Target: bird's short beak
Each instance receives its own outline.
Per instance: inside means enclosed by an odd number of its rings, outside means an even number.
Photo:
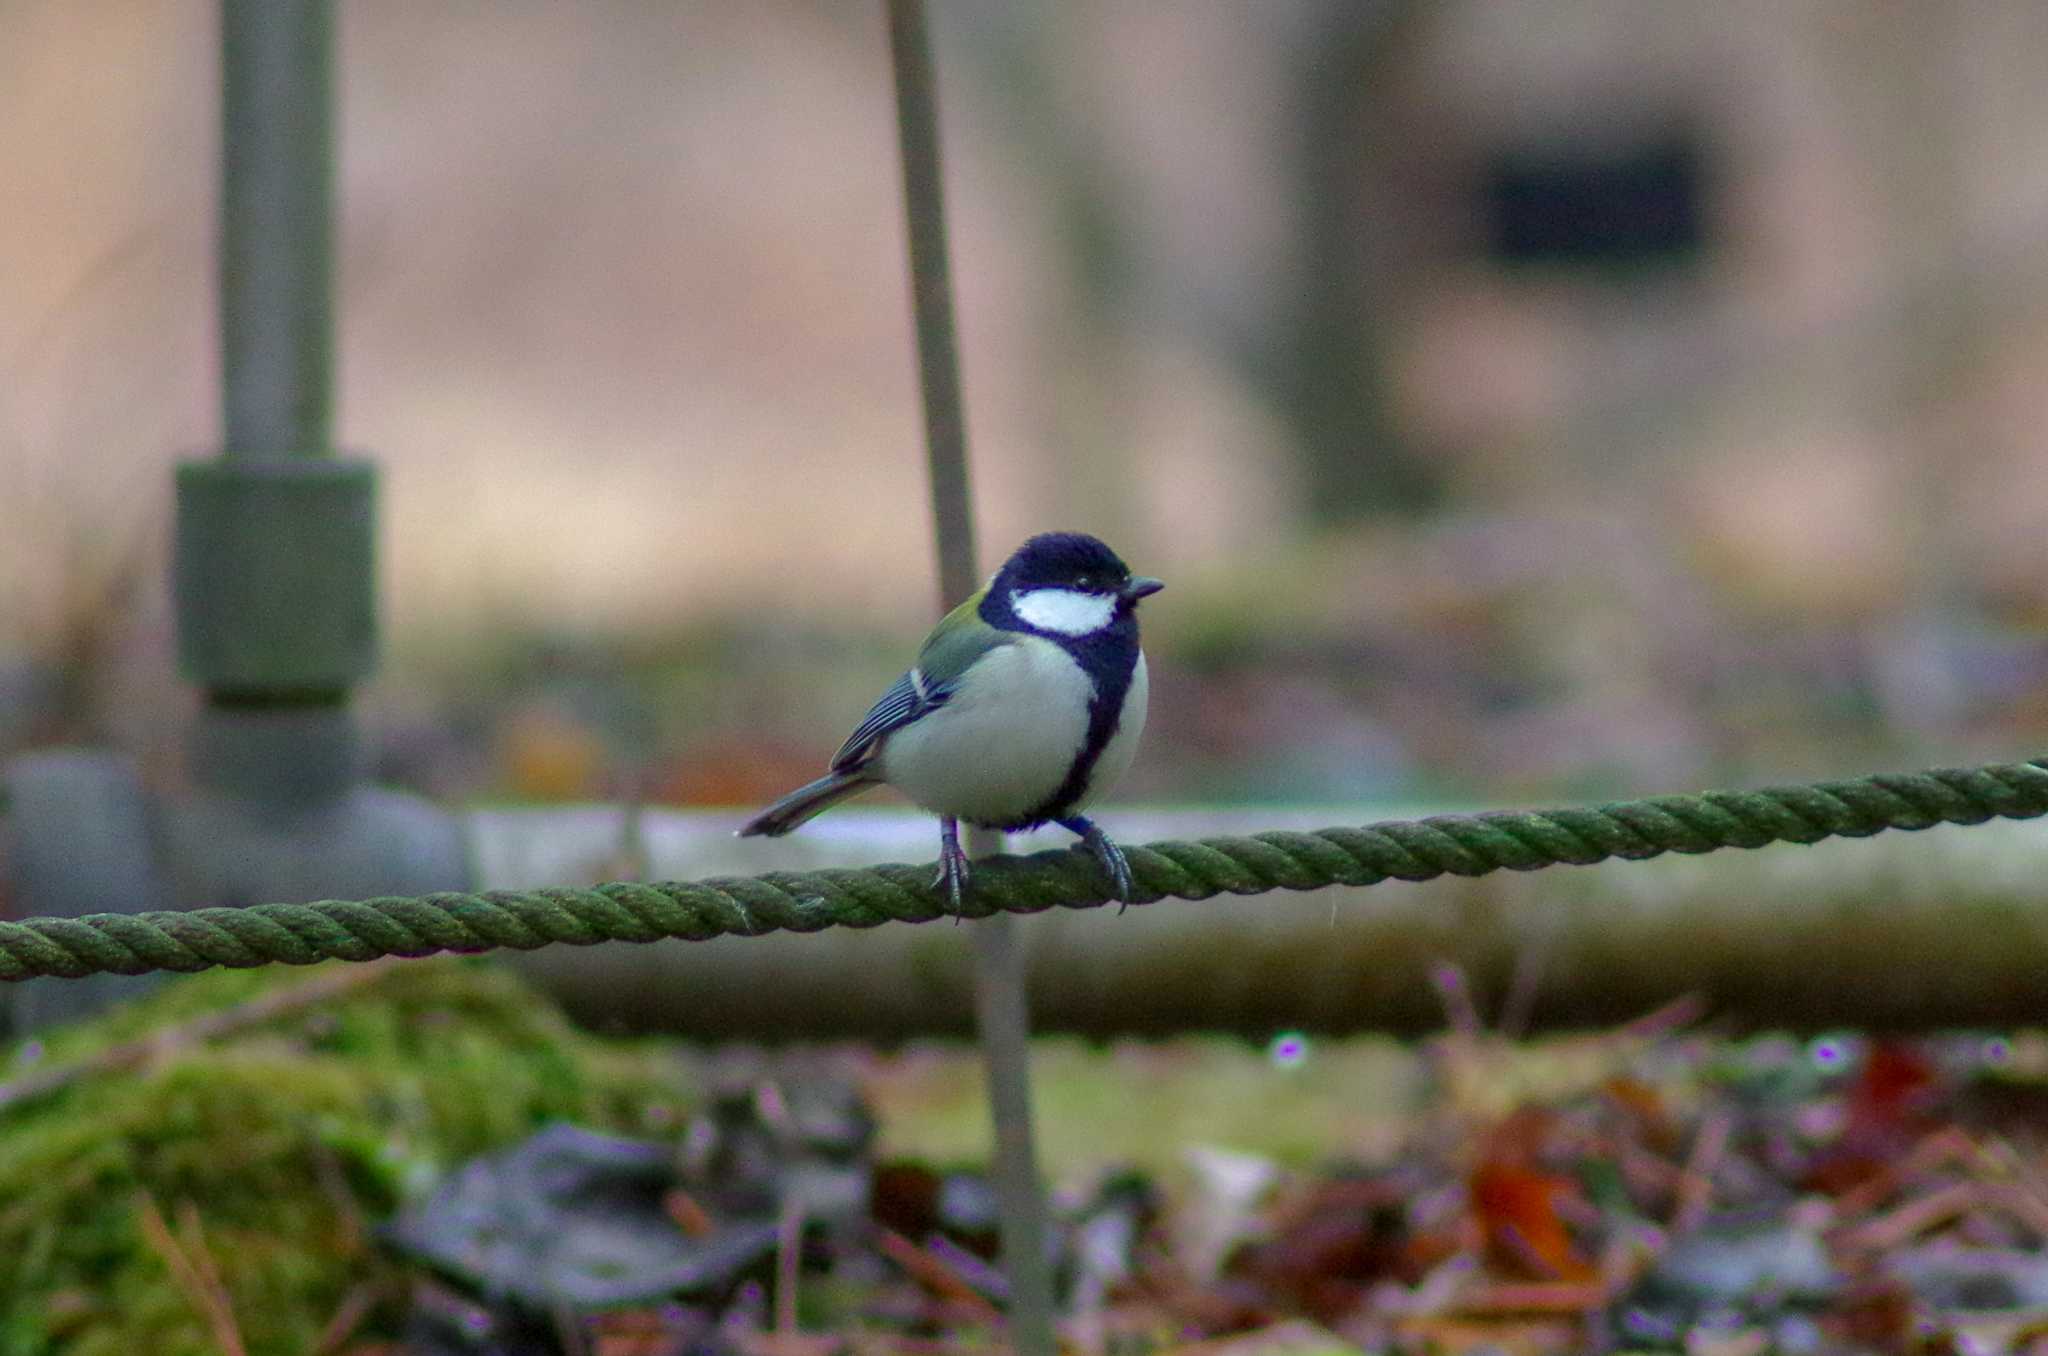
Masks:
[[[1121,595],[1125,600],[1134,602],[1158,592],[1165,587],[1164,581],[1155,578],[1139,576],[1133,576],[1121,590]]]

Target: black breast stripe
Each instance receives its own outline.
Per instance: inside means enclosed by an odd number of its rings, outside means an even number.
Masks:
[[[1082,637],[1045,636],[1061,645],[1091,678],[1096,689],[1089,705],[1089,721],[1085,740],[1061,785],[1048,799],[1017,822],[998,826],[1005,829],[1022,829],[1066,817],[1088,787],[1091,774],[1104,748],[1117,732],[1140,652],[1137,621],[1127,610],[1109,626]]]

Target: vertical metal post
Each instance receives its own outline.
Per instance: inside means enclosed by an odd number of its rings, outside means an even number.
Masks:
[[[229,457],[268,458],[329,453],[332,400],[332,214],[333,22],[328,0],[224,0],[221,11],[222,143],[218,264],[224,454]]]
[[[222,133],[218,263],[223,455],[179,467],[176,563],[180,658],[186,673],[206,689],[210,710],[239,712],[248,719],[203,719],[197,736],[212,756],[200,759],[229,777],[256,776],[241,792],[267,799],[286,788],[321,797],[340,793],[353,779],[353,734],[344,711],[348,690],[375,665],[374,478],[368,463],[332,456],[333,354],[333,18],[330,0],[221,0]]]
[[[110,751],[57,748],[16,760],[3,769],[14,875],[29,913],[62,916],[277,899],[346,898],[464,888],[471,874],[460,824],[442,810],[411,796],[364,785],[349,690],[375,663],[374,478],[369,463],[332,456],[332,208],[333,32],[331,0],[223,0],[220,9],[222,141],[218,212],[222,455],[178,467],[174,571],[180,666],[207,694],[190,732],[192,784],[154,796],[131,759]],[[152,981],[104,976],[17,986],[0,1000],[20,1031],[85,1014]]]
[[[935,81],[922,0],[887,0],[897,104],[914,309],[940,583],[940,613],[974,591],[978,578],[944,212]],[[977,961],[977,1013],[990,1086],[990,1103],[996,1138],[995,1177],[1002,1215],[1002,1253],[1012,1292],[1012,1344],[1020,1356],[1054,1356],[1052,1277],[1045,1242],[1044,1204],[1035,1155],[1029,1076],[1029,1027],[1023,958],[1014,918],[1001,914],[974,924]],[[978,829],[969,835],[969,852],[978,856],[1001,850],[1002,835]]]

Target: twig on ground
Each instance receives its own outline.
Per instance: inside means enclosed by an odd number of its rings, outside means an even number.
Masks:
[[[1711,1205],[1713,1190],[1713,1174],[1725,1153],[1733,1125],[1733,1118],[1727,1111],[1718,1110],[1709,1114],[1701,1125],[1675,1192],[1675,1201],[1669,1223],[1670,1232],[1675,1235],[1690,1233],[1701,1225]]]
[[[363,1282],[352,1288],[343,1298],[334,1313],[320,1331],[311,1349],[311,1356],[332,1356],[355,1332],[367,1316],[384,1297],[383,1287],[375,1282]]]
[[[879,1249],[913,1278],[939,1295],[976,1311],[991,1326],[1001,1326],[1002,1314],[992,1303],[942,1259],[893,1230],[877,1227],[876,1236]]]
[[[1706,1000],[1699,993],[1687,993],[1668,1003],[1622,1025],[1612,1033],[1613,1037],[1625,1041],[1654,1042],[1701,1020],[1708,1010]]]
[[[0,1113],[60,1090],[87,1077],[142,1066],[169,1053],[243,1030],[296,1010],[335,998],[375,981],[401,963],[394,957],[361,963],[341,964],[326,968],[298,984],[269,990],[244,1002],[164,1028],[139,1039],[110,1046],[90,1056],[59,1067],[37,1071],[0,1084]]]
[[[322,1192],[333,1203],[340,1232],[336,1241],[338,1253],[352,1257],[360,1255],[365,1249],[370,1230],[362,1205],[349,1183],[346,1169],[333,1145],[317,1140],[310,1145],[316,1178]]]
[[[1909,1201],[1888,1212],[1844,1230],[1834,1238],[1838,1246],[1851,1249],[1885,1251],[1901,1246],[1920,1233],[1988,1203],[1983,1185],[1973,1181],[1951,1183]]]
[[[188,1235],[182,1244],[172,1231],[153,1197],[147,1191],[140,1193],[137,1203],[138,1224],[146,1241],[164,1261],[174,1281],[209,1328],[223,1356],[245,1356],[245,1347],[224,1285],[205,1243],[196,1209],[188,1201],[181,1210],[181,1222]]]
[[[701,1239],[714,1234],[718,1227],[715,1219],[696,1197],[680,1188],[674,1188],[663,1194],[662,1205],[665,1213],[688,1236]]]
[[[1905,1184],[1926,1177],[1946,1168],[1956,1168],[1968,1174],[1980,1174],[1987,1168],[1999,1170],[1981,1147],[1957,1126],[1947,1126],[1923,1137],[1895,1162],[1883,1165],[1872,1177],[1834,1198],[1835,1218],[1846,1221],[1876,1210]]]

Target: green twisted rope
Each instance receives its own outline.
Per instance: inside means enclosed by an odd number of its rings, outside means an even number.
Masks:
[[[0,922],[0,980],[286,964],[572,944],[723,936],[932,921],[945,913],[929,866],[888,865],[740,878],[369,899]],[[1433,878],[1742,848],[2048,815],[2048,759],[1746,791],[1664,796],[1585,808],[1440,816],[1359,827],[1156,843],[1127,851],[1140,902]],[[1093,857],[1077,849],[979,861],[965,911],[969,916],[1101,906],[1106,886]]]

